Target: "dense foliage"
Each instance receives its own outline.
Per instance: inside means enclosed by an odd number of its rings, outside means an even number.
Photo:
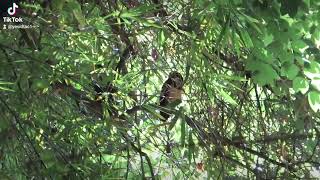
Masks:
[[[201,178],[224,179],[283,179],[319,177],[320,153],[320,2],[315,0],[168,0],[62,0],[42,1],[31,0],[18,3],[20,11],[16,15],[23,17],[24,23],[36,25],[29,29],[2,29],[0,36],[0,179],[28,179],[33,178],[64,179],[108,179],[121,178],[134,179],[141,178],[164,179]],[[182,74],[184,82],[182,99],[166,107],[172,116],[165,123],[160,115],[159,98],[162,85],[172,70]]]

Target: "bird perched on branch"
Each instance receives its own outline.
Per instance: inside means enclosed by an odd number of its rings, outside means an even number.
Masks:
[[[181,96],[183,88],[183,79],[182,75],[178,72],[176,71],[174,71],[170,73],[168,78],[163,84],[160,96],[160,106],[164,108],[169,108],[172,103],[174,102],[181,101]],[[164,118],[161,120],[165,121],[170,117],[170,113],[166,111],[164,109],[160,111],[160,115]]]

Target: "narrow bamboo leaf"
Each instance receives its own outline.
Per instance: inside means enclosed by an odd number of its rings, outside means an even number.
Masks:
[[[15,83],[3,81],[0,80],[0,85],[11,85]]]
[[[149,105],[145,105],[147,104],[141,106],[143,107],[143,108],[152,115],[157,118],[162,119],[164,118],[159,114],[159,113],[155,111],[155,108]]]
[[[186,130],[186,125],[185,118],[182,118],[181,123],[181,131],[180,142],[182,147],[186,146],[185,145]]]
[[[6,91],[15,92],[15,91],[6,87],[4,87],[0,86],[0,90]]]
[[[241,39],[245,45],[245,46],[249,48],[253,47],[253,43],[250,37],[250,36],[247,31],[241,30],[240,31],[240,35]]]
[[[227,93],[222,89],[218,89],[219,94],[220,94],[224,99],[225,100],[229,103],[233,105],[237,105],[237,102]]]

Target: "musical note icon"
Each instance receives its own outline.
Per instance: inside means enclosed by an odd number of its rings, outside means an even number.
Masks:
[[[13,3],[13,7],[9,7],[7,11],[10,16],[11,14],[11,16],[15,14],[16,12],[17,7],[18,9],[18,5],[15,3]]]

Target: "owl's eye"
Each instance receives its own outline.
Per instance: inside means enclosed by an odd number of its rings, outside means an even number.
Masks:
[[[181,87],[182,85],[182,80],[178,77],[174,78],[173,79],[174,82],[176,87]]]

